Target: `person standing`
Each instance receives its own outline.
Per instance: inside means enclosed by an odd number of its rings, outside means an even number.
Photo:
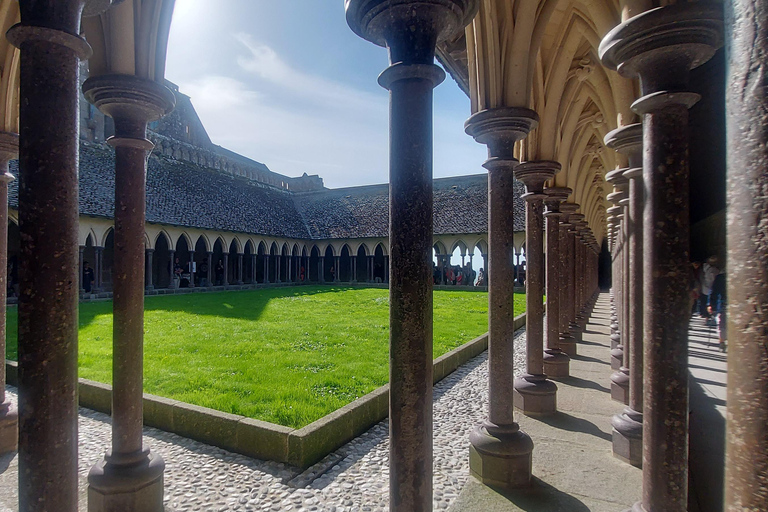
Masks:
[[[88,261],[83,261],[83,277],[82,282],[85,293],[91,293],[92,289],[92,284],[95,278],[93,269],[90,266]]]
[[[726,309],[727,300],[726,289],[727,291],[725,269],[721,269],[713,282],[711,291],[709,298],[708,312],[717,317],[717,321],[719,338],[719,347],[722,352],[726,352],[727,328]]]
[[[719,269],[715,266],[716,260],[716,256],[711,256],[703,263],[701,270],[701,303],[700,310],[701,316],[707,319],[705,323],[709,326],[714,326],[714,320],[709,313],[708,309],[709,301],[709,297],[712,292],[712,286],[716,277],[719,273]]]

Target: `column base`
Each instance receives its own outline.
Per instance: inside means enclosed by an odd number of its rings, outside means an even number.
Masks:
[[[470,474],[486,485],[504,489],[512,489],[530,486],[532,474],[532,460],[533,442],[527,434],[519,430],[519,426],[515,424],[507,426],[498,426],[486,421],[482,425],[473,430],[470,436]]]
[[[163,501],[164,487],[163,476],[165,464],[160,455],[152,454],[146,446],[142,451],[132,457],[123,455],[117,464],[110,452],[92,467],[88,476],[88,512],[164,512]]]
[[[556,397],[557,387],[555,383],[547,379],[545,375],[533,375],[527,374],[514,380],[514,406],[527,416],[541,416],[554,414],[556,411]]]
[[[18,410],[11,407],[11,401],[7,399],[4,403],[0,404],[0,455],[16,451],[18,448]]]
[[[622,366],[623,362],[624,350],[623,345],[620,344],[610,351],[610,357],[611,355],[610,361],[612,370],[618,370]]]
[[[582,328],[576,323],[569,323],[569,332],[573,339],[575,343],[580,343],[583,341],[583,337]]]
[[[570,357],[577,356],[577,347],[575,339],[569,333],[561,335],[559,339],[558,344],[562,352]]]
[[[570,375],[569,371],[570,357],[561,349],[550,349],[546,350],[543,359],[544,372],[549,378],[556,379],[561,379],[568,378]]]
[[[615,457],[635,467],[642,468],[642,453],[643,421],[642,414],[627,407],[622,413],[613,417],[612,422],[612,439],[613,453]]]
[[[622,367],[618,371],[611,375],[611,398],[616,401],[627,405],[629,401],[629,386],[630,384],[629,369]]]

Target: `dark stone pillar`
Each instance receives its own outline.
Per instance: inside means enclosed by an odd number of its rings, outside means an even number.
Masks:
[[[369,283],[374,281],[373,276],[373,256],[368,256],[367,259],[367,280]]]
[[[227,252],[222,253],[223,259],[223,263],[224,269],[222,281],[222,285],[224,286],[228,286],[229,284],[228,278],[229,268],[229,253]]]
[[[153,277],[153,261],[154,249],[145,249],[147,263],[145,272],[146,276],[146,290],[150,291],[154,290]]]
[[[282,254],[278,254],[274,257],[276,258],[275,263],[275,281],[276,283],[280,283],[282,282],[281,273],[282,273],[281,266],[282,258]]]
[[[263,256],[264,272],[264,283],[267,284],[270,282],[269,277],[269,261],[270,255],[268,254],[264,254]]]
[[[677,512],[687,509],[688,459],[688,319],[690,315],[689,282],[689,223],[688,110],[698,99],[698,95],[688,92],[689,70],[707,61],[721,44],[722,5],[696,2],[675,4],[650,10],[624,22],[606,35],[600,46],[600,55],[605,65],[630,78],[639,77],[642,95],[633,105],[633,110],[643,115],[643,180],[647,195],[644,216],[644,353],[643,500],[634,506],[636,510]]]
[[[644,200],[642,177],[642,124],[632,124],[610,132],[604,140],[607,146],[627,155],[629,159],[629,168],[623,172],[623,177],[629,179],[629,207],[625,214],[626,233],[624,250],[628,253],[627,277],[624,281],[628,289],[625,325],[625,337],[624,356],[629,358],[629,406],[620,414],[613,417],[612,425],[613,452],[615,456],[637,467],[642,467],[643,356],[643,343],[642,304],[643,300],[642,277],[642,261],[643,239],[642,220]],[[626,364],[620,368],[620,374],[625,372]],[[611,378],[619,387],[622,382],[617,382]],[[612,396],[614,391],[612,382]]]
[[[243,284],[243,254],[238,252],[237,257],[237,280],[236,284],[241,285]]]
[[[6,374],[4,360],[6,352],[6,325],[7,277],[8,185],[14,178],[8,171],[8,164],[11,159],[17,158],[19,138],[16,133],[0,132],[0,304],[2,308],[0,318],[0,352],[3,356],[0,372],[0,455],[15,451],[18,446],[18,409],[11,406],[11,401],[6,399],[5,388]],[[82,246],[80,246],[79,254],[82,268]],[[82,278],[82,269],[78,272]]]
[[[103,247],[99,246],[95,246],[94,249],[95,263],[95,273],[94,271],[95,282],[92,290],[96,292],[100,292],[102,287],[103,277],[102,273],[103,271]]]
[[[390,279],[390,267],[389,260],[390,260],[389,256],[384,256],[385,263],[384,266],[384,281],[385,283],[389,283]]]
[[[560,205],[561,216],[559,243],[559,277],[558,281],[561,285],[559,292],[560,303],[559,326],[560,333],[559,342],[560,349],[569,357],[577,355],[577,344],[570,327],[571,315],[574,307],[573,286],[573,274],[571,270],[573,255],[573,246],[570,231],[572,227],[569,216],[577,211],[579,205],[572,203],[564,203]]]
[[[554,414],[556,410],[556,396],[557,386],[544,373],[543,357],[544,353],[544,312],[543,299],[544,295],[543,272],[543,244],[544,232],[543,203],[546,196],[543,191],[545,182],[553,178],[561,168],[558,162],[551,161],[523,162],[514,171],[515,177],[526,186],[526,193],[522,196],[526,201],[526,258],[527,268],[525,284],[526,288],[526,373],[514,381],[514,404],[527,415],[539,415]]]
[[[444,71],[434,64],[435,42],[459,33],[469,23],[477,9],[477,2],[472,0],[450,0],[426,3],[419,1],[390,2],[386,0],[350,0],[345,3],[348,24],[358,35],[389,49],[391,66],[380,75],[379,83],[390,91],[390,231],[389,237],[391,261],[390,318],[390,511],[430,511],[432,507],[432,211],[432,108],[433,88],[444,79]]]
[[[554,379],[561,379],[569,376],[570,357],[560,348],[561,319],[560,310],[561,291],[564,287],[562,277],[561,268],[562,252],[560,248],[560,219],[562,215],[560,211],[560,204],[567,199],[571,192],[570,188],[548,188],[544,191],[547,196],[545,201],[546,209],[544,215],[546,219],[547,252],[546,257],[546,317],[547,321],[546,332],[546,340],[547,348],[544,355],[544,373]]]
[[[22,242],[19,258],[20,293],[18,310],[19,402],[18,476],[19,482],[19,511],[74,512],[78,510],[77,420],[78,248],[78,130],[79,62],[90,57],[91,49],[79,36],[83,0],[22,0],[19,4],[22,21],[7,32],[9,42],[20,49],[19,137],[19,226]]]
[[[213,271],[214,273],[213,264],[213,252],[209,251],[207,253],[207,275],[206,277],[208,285],[206,286],[210,287],[214,286],[213,277]]]
[[[174,276],[175,254],[175,250],[171,249],[169,252],[169,269],[168,267],[170,281],[168,287],[169,288],[174,288]]]
[[[333,265],[334,263],[334,279],[335,283],[340,281],[340,277],[339,273],[340,271],[340,267],[339,263],[340,261],[340,257],[338,256],[334,256]]]
[[[725,506],[728,511],[748,511],[768,510],[768,352],[766,348],[768,313],[768,251],[765,244],[768,239],[768,172],[768,102],[766,92],[768,61],[768,6],[764,1],[734,0],[727,4],[728,49],[728,70],[726,98],[727,124],[727,237],[729,274],[727,280],[728,310],[728,372],[727,395],[728,411],[725,483]]]
[[[526,108],[498,108],[475,113],[465,124],[465,130],[479,142],[487,145],[489,158],[483,165],[489,172],[488,192],[489,212],[489,264],[492,268],[485,267],[488,273],[493,272],[494,280],[488,284],[489,296],[489,417],[470,434],[470,472],[484,483],[505,488],[523,487],[530,485],[533,443],[529,436],[521,431],[514,419],[515,390],[510,385],[514,378],[514,270],[513,266],[514,238],[513,206],[514,200],[514,170],[519,164],[514,155],[515,142],[523,139],[538,122],[536,113]]]
[[[351,259],[350,267],[350,271],[351,281],[357,282],[357,271],[356,256],[353,256],[349,259]]]
[[[251,254],[251,259],[250,263],[251,271],[251,284],[256,284],[257,282],[257,277],[256,279],[257,271],[257,255],[255,254]]]
[[[615,205],[609,209],[609,213],[613,214],[614,220],[618,222],[618,250],[616,254],[617,264],[617,271],[613,280],[618,285],[615,293],[617,297],[618,329],[613,335],[616,340],[616,347],[611,350],[611,368],[617,371],[611,375],[611,398],[627,405],[629,401],[629,351],[625,344],[628,339],[628,288],[627,283],[628,279],[627,256],[628,252],[627,243],[627,215],[625,211],[624,201],[628,198],[627,188],[628,180],[624,176],[624,172],[628,169],[619,169],[607,173],[606,180],[614,186],[615,192],[608,194],[607,199]]]
[[[321,283],[325,283],[324,256],[320,256],[318,259],[318,278]]]
[[[143,404],[144,260],[146,173],[147,156],[154,146],[146,137],[147,124],[173,110],[175,99],[170,89],[156,82],[128,75],[103,75],[90,77],[82,86],[87,100],[114,120],[115,135],[107,140],[115,149],[115,213],[113,287],[113,347],[112,446],[105,456],[92,467],[88,476],[89,512],[110,512],[116,510],[139,510],[151,512],[163,510],[163,474],[165,465],[161,457],[143,445]]]
[[[190,274],[190,280],[189,287],[194,288],[195,286],[194,279],[195,281],[195,272],[192,271],[193,266],[192,263],[194,263],[194,257],[195,251],[190,249],[189,254],[189,263],[188,267]]]
[[[579,239],[578,234],[581,229],[584,216],[582,214],[573,212],[569,216],[570,221],[569,238],[569,243],[570,251],[568,265],[568,270],[569,302],[571,309],[569,317],[569,329],[575,343],[579,344],[582,340],[582,328],[579,322],[578,314],[579,310],[578,297],[579,259]],[[580,206],[573,203],[577,208]]]

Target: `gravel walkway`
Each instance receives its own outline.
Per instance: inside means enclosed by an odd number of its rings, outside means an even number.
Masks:
[[[388,423],[384,420],[356,439],[341,448],[329,457],[337,462],[302,489],[287,483],[298,475],[296,469],[283,464],[256,460],[152,428],[144,428],[145,442],[166,461],[165,484],[166,507],[172,512],[205,511],[325,511],[340,512],[388,510]],[[459,494],[468,477],[468,437],[471,430],[485,418],[487,404],[487,351],[470,361],[436,385],[434,391],[434,510],[446,509]],[[81,407],[80,412],[80,463],[81,491],[85,490],[87,472],[103,453],[110,440],[110,417]],[[522,328],[515,335],[515,367],[521,374],[524,367],[525,332]],[[8,396],[15,402],[17,390],[10,386]],[[6,471],[17,471],[17,464],[15,459]]]

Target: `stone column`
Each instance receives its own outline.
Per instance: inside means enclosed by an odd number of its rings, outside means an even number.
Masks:
[[[765,242],[768,238],[768,208],[766,163],[768,159],[768,131],[766,127],[768,108],[765,91],[768,48],[768,7],[763,1],[735,0],[727,4],[726,13],[731,30],[728,34],[728,71],[726,96],[727,170],[727,223],[728,271],[727,283],[728,307],[728,372],[727,395],[728,410],[725,485],[725,507],[727,511],[768,510],[768,353],[766,347],[768,316],[768,258]]]
[[[367,280],[369,283],[374,281],[373,274],[373,256],[368,256],[367,259]]]
[[[237,284],[242,286],[243,282],[243,253],[238,253],[237,256]]]
[[[207,253],[207,267],[208,267],[206,279],[207,279],[208,287],[214,286],[213,279],[213,252],[209,251]]]
[[[619,328],[614,335],[616,342],[616,347],[611,350],[611,369],[616,370],[611,376],[611,398],[621,403],[628,404],[629,398],[629,351],[625,344],[628,339],[628,288],[627,284],[629,271],[627,264],[627,217],[623,203],[628,197],[627,191],[628,181],[624,174],[627,169],[620,169],[608,172],[605,179],[614,185],[615,192],[608,194],[607,200],[617,205],[609,209],[619,223],[618,237],[619,239],[616,257],[618,261],[616,281],[619,285],[615,295],[618,297],[617,306]]]
[[[113,283],[113,343],[112,446],[106,455],[92,467],[88,476],[89,512],[121,510],[163,511],[163,474],[165,465],[161,457],[143,445],[143,404],[144,260],[146,168],[148,153],[155,147],[146,137],[147,124],[162,117],[173,109],[176,100],[170,90],[157,82],[129,75],[98,75],[87,79],[82,88],[86,99],[104,113],[114,119],[115,135],[107,140],[115,149],[115,217]]]
[[[269,254],[265,254],[263,255],[264,277],[264,283],[266,284],[270,283],[269,276],[269,260],[270,256]]]
[[[635,510],[677,512],[687,509],[688,457],[688,319],[690,315],[689,284],[689,226],[688,109],[699,99],[698,95],[688,92],[689,70],[707,61],[721,44],[722,6],[703,2],[674,4],[650,10],[626,21],[607,34],[600,46],[600,55],[605,65],[630,78],[639,77],[642,95],[633,105],[633,110],[643,115],[643,181],[647,195],[644,216],[644,353],[643,480],[643,500],[635,506]]]
[[[642,422],[643,400],[643,330],[642,317],[643,313],[642,264],[643,238],[642,221],[644,198],[642,175],[642,124],[636,123],[612,131],[605,138],[606,145],[629,156],[629,168],[623,172],[623,176],[629,180],[629,208],[626,214],[626,223],[627,227],[625,249],[628,253],[627,277],[625,281],[628,288],[625,327],[625,353],[629,358],[629,407],[612,419],[613,452],[615,456],[637,467],[642,467]]]
[[[280,283],[282,282],[282,278],[281,274],[282,272],[281,268],[282,258],[282,254],[278,254],[274,257],[276,257],[275,266],[275,281],[276,283]]]
[[[573,285],[573,273],[571,269],[573,257],[573,245],[570,232],[572,225],[570,221],[570,215],[576,212],[578,205],[573,203],[562,203],[560,207],[561,216],[558,251],[559,255],[559,275],[558,282],[562,284],[559,289],[560,308],[559,315],[559,328],[560,332],[559,343],[560,348],[567,356],[575,356],[577,352],[576,341],[571,331],[570,323],[572,319],[571,314],[574,308]]]
[[[153,261],[154,249],[145,249],[147,263],[145,272],[146,274],[146,290],[150,291],[154,290],[153,277]]]
[[[194,263],[194,257],[195,251],[190,249],[189,254],[189,260],[190,266],[189,264],[190,280],[189,287],[194,288],[195,286],[194,279],[195,281],[195,274],[197,273],[192,271],[192,265],[190,264]]]
[[[578,234],[581,229],[584,216],[579,213],[571,213],[569,216],[571,226],[569,230],[569,243],[570,251],[568,265],[569,304],[571,307],[569,318],[569,329],[575,343],[579,344],[582,340],[582,328],[580,324],[578,315],[579,311],[578,289],[579,267],[579,239]]]
[[[389,283],[390,279],[390,269],[389,256],[384,256],[384,281],[385,283]],[[431,271],[430,274],[431,276]]]
[[[515,390],[510,385],[514,378],[514,271],[512,258],[514,253],[514,224],[512,214],[514,200],[514,168],[520,164],[514,156],[514,144],[523,139],[538,122],[538,116],[531,110],[523,108],[499,108],[477,112],[465,123],[465,130],[479,142],[487,145],[489,158],[483,165],[489,172],[488,192],[489,212],[488,240],[489,244],[489,263],[492,268],[484,267],[488,274],[493,273],[494,279],[488,283],[489,299],[489,411],[487,419],[470,434],[470,472],[484,483],[505,488],[523,487],[530,485],[533,443],[529,436],[521,431],[514,419]]]
[[[486,286],[488,286],[490,282],[490,274],[488,264],[488,254],[482,254],[481,252],[481,258],[482,256],[485,271],[486,281]]]
[[[340,257],[338,256],[334,256],[334,281],[339,283],[340,279]]]
[[[433,89],[446,75],[434,62],[435,43],[459,33],[471,20],[478,8],[475,0],[451,0],[425,3],[417,0],[398,2],[350,0],[345,3],[348,24],[358,35],[389,49],[391,66],[379,76],[379,83],[390,91],[390,220],[389,240],[391,260],[390,311],[390,511],[432,511],[432,264],[432,111]]]
[[[15,177],[8,172],[8,164],[10,160],[18,157],[19,135],[14,133],[0,132],[0,304],[3,308],[0,317],[0,352],[3,356],[0,372],[0,455],[15,451],[18,446],[18,409],[11,406],[10,400],[6,399],[5,388],[6,374],[4,360],[6,349],[6,325],[7,277],[8,185]],[[80,246],[79,253],[80,262],[79,273],[82,279],[83,246]]]
[[[222,252],[224,270],[223,274],[222,285],[224,286],[228,286],[229,284],[228,276],[229,268],[229,254],[228,252],[224,252],[223,254]]]
[[[77,420],[78,248],[78,128],[79,62],[90,57],[91,49],[79,36],[83,0],[20,2],[21,22],[7,32],[9,42],[20,49],[19,137],[19,228],[22,241],[19,257],[20,293],[18,311],[19,409],[18,468],[19,510],[74,512],[78,510]]]
[[[101,291],[102,282],[103,278],[102,274],[103,252],[104,247],[98,246],[94,246],[95,266],[94,271],[95,282],[93,287],[92,285],[92,290],[96,292]]]
[[[256,278],[257,272],[257,262],[256,264],[257,259],[257,255],[255,254],[251,254],[251,260],[250,264],[251,268],[251,284],[256,284],[257,282],[257,276]]]
[[[170,282],[169,283],[168,288],[172,288],[173,286],[173,282],[175,259],[175,250],[171,249],[172,250],[169,250],[169,278]]]
[[[350,270],[351,280],[355,282],[357,282],[357,271],[356,256],[352,256],[351,259],[351,266]]]
[[[318,271],[319,281],[324,284],[325,280],[324,261],[324,256],[320,256],[318,259],[318,265],[319,267]]]
[[[547,196],[543,193],[545,182],[553,178],[561,168],[559,163],[554,161],[523,162],[514,171],[515,177],[525,185],[527,191],[522,197],[526,202],[526,258],[527,268],[525,284],[526,290],[526,373],[514,381],[514,404],[527,415],[537,415],[554,414],[556,410],[556,395],[557,387],[544,373],[543,359],[544,351],[544,308],[543,304],[544,290],[542,270],[544,229],[543,202]]]
[[[560,307],[560,297],[563,286],[561,267],[562,252],[560,248],[560,204],[567,199],[571,192],[570,188],[548,188],[544,191],[547,196],[545,217],[547,242],[546,269],[547,274],[546,283],[546,317],[547,321],[546,332],[547,348],[544,355],[544,373],[554,379],[565,378],[569,376],[569,368],[570,358],[560,347],[561,322]]]

